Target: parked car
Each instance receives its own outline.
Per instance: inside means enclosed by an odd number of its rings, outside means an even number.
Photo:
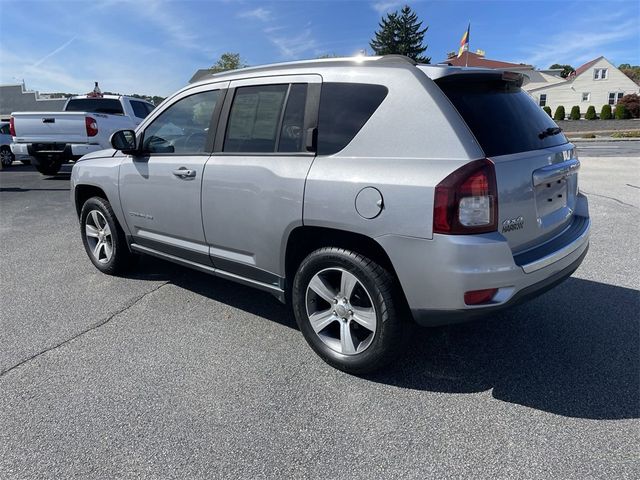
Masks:
[[[283,302],[290,301],[301,331],[311,348],[333,367],[359,374],[387,364],[400,347],[408,318],[427,326],[459,321],[493,313],[544,292],[572,274],[587,253],[590,225],[587,198],[578,191],[578,161],[574,147],[521,87],[522,74],[436,65],[417,65],[404,57],[388,56],[364,59],[329,59],[259,67],[218,74],[177,92],[135,130],[115,132],[111,149],[90,154],[74,165],[70,184],[86,251],[93,264],[103,273],[116,274],[126,269],[135,254],[148,254],[270,292]]]
[[[44,175],[54,175],[59,171],[63,163],[80,158],[84,154],[108,148],[110,135],[120,129],[135,128],[154,108],[153,104],[141,99],[112,95],[105,95],[101,97],[81,96],[73,97],[68,100],[62,112],[14,112],[11,117],[11,133],[14,138],[11,148],[15,155],[32,155],[37,170]]]
[[[15,159],[15,157],[11,150],[10,146],[12,142],[12,138],[10,134],[9,126],[9,122],[0,122],[0,163],[3,167],[7,167],[11,165]]]

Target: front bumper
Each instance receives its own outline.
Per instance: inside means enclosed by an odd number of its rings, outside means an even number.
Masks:
[[[590,219],[586,216],[576,216],[572,224],[563,234],[533,251],[514,256],[505,238],[497,232],[482,235],[464,236],[435,235],[431,240],[389,235],[377,239],[390,257],[410,308],[416,322],[422,325],[431,326],[468,320],[509,307],[540,294],[551,288],[572,274],[584,259],[589,245]],[[498,292],[490,303],[479,305],[465,305],[464,292],[496,288]]]

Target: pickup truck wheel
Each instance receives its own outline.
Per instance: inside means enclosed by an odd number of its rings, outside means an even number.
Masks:
[[[61,160],[54,159],[50,159],[46,157],[35,157],[34,165],[37,171],[44,175],[56,175],[60,169],[62,164]]]
[[[93,264],[103,273],[114,275],[124,271],[133,263],[133,257],[126,243],[126,237],[119,224],[108,201],[100,197],[92,197],[85,202],[81,210],[80,221],[83,244],[88,255]]]
[[[295,276],[292,289],[292,304],[299,328],[312,349],[325,361],[336,368],[352,374],[362,374],[377,370],[389,362],[398,351],[403,339],[403,326],[398,314],[399,303],[393,276],[374,261],[355,252],[339,248],[327,247],[312,252],[301,264]]]
[[[3,167],[6,167],[11,166],[15,158],[14,154],[11,152],[10,148],[6,146],[2,146],[0,149],[0,161]]]

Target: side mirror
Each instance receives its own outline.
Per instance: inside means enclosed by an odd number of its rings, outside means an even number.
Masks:
[[[111,136],[110,141],[112,148],[121,151],[126,154],[134,154],[138,153],[138,149],[137,149],[135,132],[132,130],[121,130],[114,132]]]

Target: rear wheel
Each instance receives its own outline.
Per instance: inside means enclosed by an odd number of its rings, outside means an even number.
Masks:
[[[1,163],[3,167],[7,167],[11,166],[15,158],[14,154],[13,154],[8,146],[2,146],[0,149],[0,163]]]
[[[341,370],[355,374],[363,374],[380,368],[389,362],[398,351],[403,337],[403,326],[398,314],[399,303],[393,276],[374,261],[355,252],[339,248],[327,247],[311,253],[301,264],[293,282],[292,302],[297,322],[303,335],[311,347],[324,361]]]
[[[63,162],[60,159],[44,157],[45,156],[35,157],[34,165],[37,171],[44,175],[56,175],[60,169]]]
[[[108,201],[100,197],[92,197],[84,203],[80,217],[81,230],[83,243],[87,254],[92,262],[101,272],[113,275],[123,272],[133,264],[135,260],[127,245],[125,235],[118,222]]]

